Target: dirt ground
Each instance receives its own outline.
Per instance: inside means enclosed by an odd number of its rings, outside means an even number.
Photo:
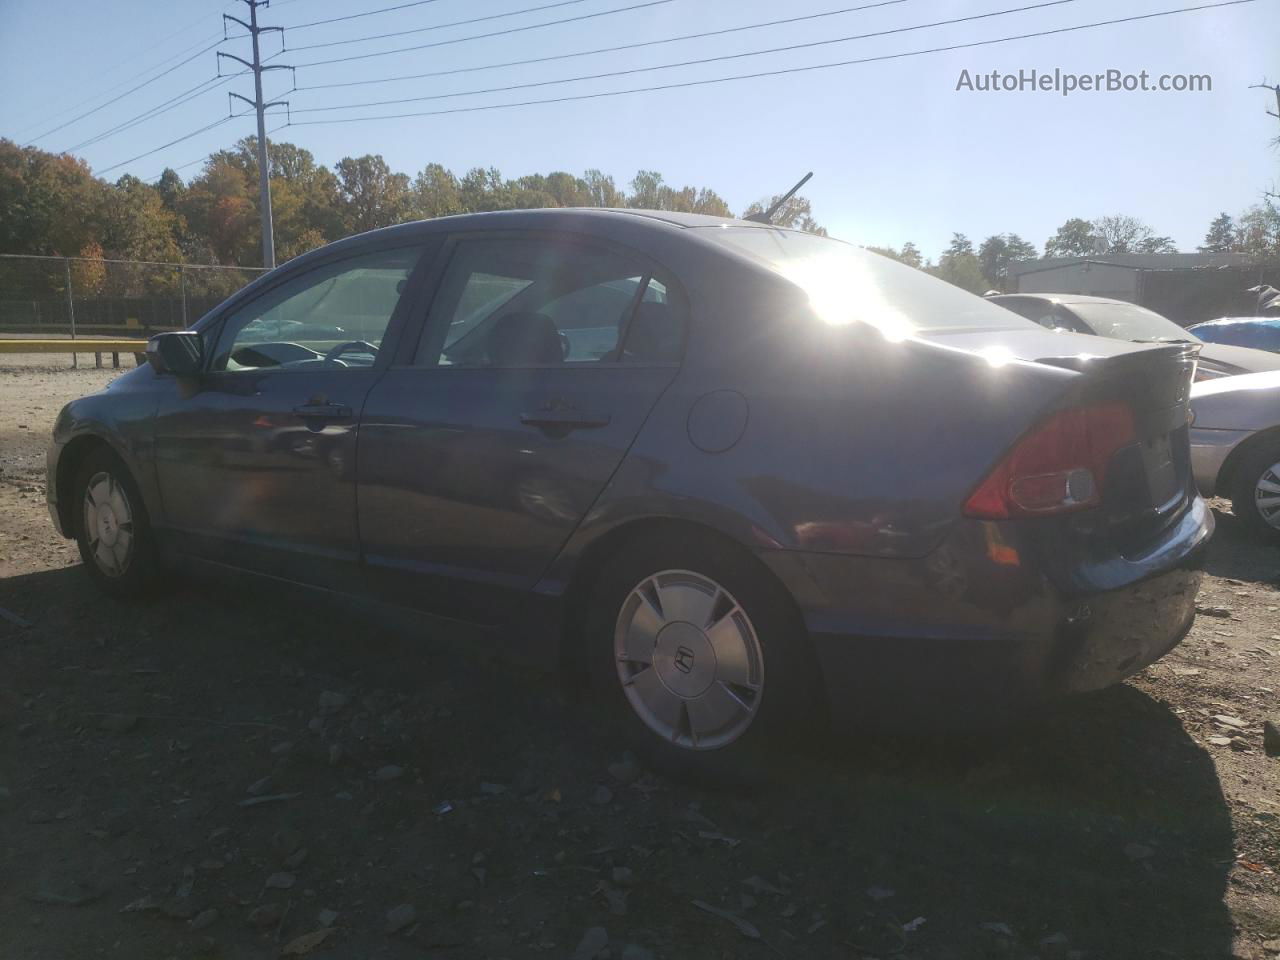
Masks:
[[[1185,643],[1129,684],[1063,704],[998,736],[922,740],[881,734],[827,740],[789,764],[786,785],[752,793],[704,791],[650,776],[627,759],[590,710],[565,702],[551,678],[531,677],[484,647],[424,629],[389,628],[365,613],[266,584],[195,582],[144,606],[115,605],[94,592],[70,543],[55,537],[44,506],[44,447],[63,402],[105,385],[115,372],[58,369],[61,357],[0,367],[0,605],[0,709],[0,958],[262,958],[283,955],[358,958],[608,957],[613,958],[1265,958],[1280,952],[1280,760],[1264,754],[1262,721],[1280,721],[1280,548],[1248,539],[1222,504],[1198,618]]]

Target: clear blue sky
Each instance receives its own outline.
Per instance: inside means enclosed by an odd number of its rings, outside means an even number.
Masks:
[[[1067,217],[1134,214],[1191,251],[1219,211],[1236,214],[1280,181],[1280,154],[1269,144],[1280,132],[1270,93],[1246,88],[1266,77],[1280,83],[1280,6],[1273,0],[1001,45],[787,75],[585,101],[421,118],[288,128],[275,135],[308,148],[326,165],[348,154],[381,153],[394,169],[412,174],[431,161],[461,173],[474,165],[497,166],[505,176],[599,167],[624,185],[638,168],[657,169],[671,185],[712,186],[737,210],[815,170],[807,189],[817,217],[837,236],[860,243],[898,246],[909,239],[934,258],[957,230],[977,240],[991,233],[1013,231],[1040,246]],[[5,24],[0,43],[0,134],[24,142],[150,77],[136,74],[221,36],[221,11],[248,18],[243,3],[2,0]],[[289,74],[268,75],[268,91],[302,108],[436,94],[555,79],[822,40],[1012,8],[1035,0],[907,0],[808,22],[549,63],[386,84],[288,93]],[[297,71],[298,86],[457,68],[589,49],[849,7],[868,0],[672,0],[657,6],[504,36]],[[422,110],[652,85],[924,49],[1174,8],[1205,0],[1074,0],[1057,6],[967,23],[703,65],[517,91],[327,114],[294,113],[294,119]],[[403,37],[307,50],[297,47],[524,9],[554,0],[435,0],[405,9],[285,33],[290,50],[273,62],[293,64],[440,40],[624,7],[643,0],[582,0],[534,13]],[[1081,74],[1107,70],[1211,74],[1210,93],[957,93],[959,73],[1056,68]],[[227,115],[227,89],[252,95],[250,78],[240,77],[136,127],[78,151],[98,172]],[[36,142],[45,149],[64,150],[215,76],[212,50],[141,90]],[[151,177],[253,132],[253,117],[243,117],[105,174]],[[279,0],[261,13],[262,23],[287,26],[389,6],[405,0]],[[248,57],[247,38],[218,48]],[[265,49],[279,50],[279,39],[265,35]]]

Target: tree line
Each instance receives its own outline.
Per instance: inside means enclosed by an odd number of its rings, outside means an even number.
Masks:
[[[936,263],[925,260],[911,241],[897,249],[889,247],[869,248],[974,292],[1007,291],[1010,262],[1038,258],[1037,247],[1014,233],[990,235],[976,247],[964,233],[954,233],[951,241]],[[1124,215],[1110,215],[1091,220],[1070,217],[1044,244],[1044,257],[1101,257],[1128,254],[1166,254],[1179,252],[1171,238],[1161,235],[1138,218]],[[1255,262],[1280,262],[1280,210],[1270,198],[1234,218],[1225,211],[1213,220],[1197,253],[1242,254]]]
[[[260,261],[256,144],[252,136],[209,156],[190,182],[169,168],[152,185],[128,174],[112,182],[95,177],[84,160],[0,140],[0,252],[108,259],[256,266]],[[272,200],[278,262],[284,261],[343,236],[409,220],[480,211],[569,206],[629,207],[732,216],[728,203],[710,187],[672,186],[656,171],[639,171],[625,187],[597,169],[577,175],[561,171],[507,178],[494,168],[474,168],[459,176],[438,163],[430,163],[413,176],[392,170],[380,154],[342,158],[332,169],[317,163],[311,152],[285,141],[269,144]],[[935,262],[924,258],[915,244],[869,248],[975,292],[1007,288],[1009,263],[1038,257],[1037,247],[1015,233],[993,234],[975,244],[958,232]],[[1112,215],[1091,220],[1069,218],[1043,246],[1046,257],[1176,252],[1175,243],[1135,217]],[[1245,254],[1257,260],[1280,260],[1280,212],[1270,199],[1233,217],[1224,212],[1210,224],[1200,251]],[[794,197],[774,217],[779,224],[825,235],[805,197]],[[758,213],[776,197],[755,202],[740,215]]]

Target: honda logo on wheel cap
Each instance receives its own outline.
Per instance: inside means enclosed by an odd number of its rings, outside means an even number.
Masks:
[[[677,669],[686,674],[690,673],[693,669],[695,657],[693,650],[686,646],[678,646],[674,659],[674,665]]]

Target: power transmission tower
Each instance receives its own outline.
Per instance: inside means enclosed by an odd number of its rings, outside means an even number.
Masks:
[[[264,268],[275,268],[274,232],[270,190],[268,148],[265,126],[265,113],[269,107],[283,105],[287,107],[289,101],[281,100],[264,102],[262,75],[267,70],[294,70],[291,66],[273,64],[264,66],[261,60],[259,34],[268,31],[279,31],[283,36],[283,28],[276,26],[259,27],[257,16],[258,7],[269,7],[269,0],[241,0],[248,6],[250,19],[248,23],[234,16],[223,14],[225,34],[225,21],[230,20],[248,30],[252,40],[252,63],[237,56],[219,51],[218,58],[227,57],[240,63],[254,73],[255,96],[253,100],[235,93],[228,94],[247,103],[255,109],[257,122],[257,144],[263,260]]]

